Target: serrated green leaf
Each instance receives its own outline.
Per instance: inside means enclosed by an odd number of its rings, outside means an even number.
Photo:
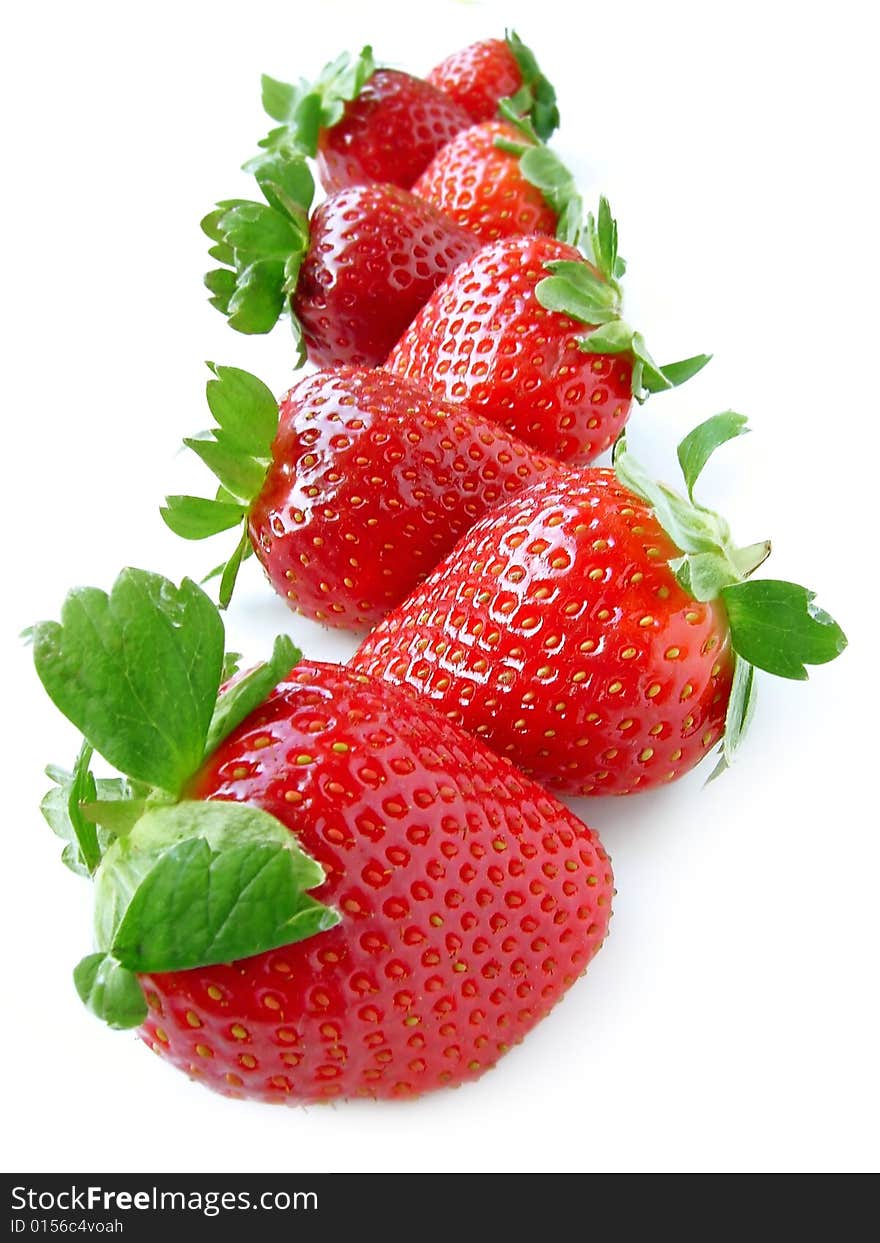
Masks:
[[[237,725],[264,701],[277,684],[286,677],[302,658],[302,653],[287,635],[276,636],[271,657],[250,670],[219,696],[206,743],[206,756],[210,755]]]
[[[238,274],[235,291],[229,301],[228,309],[229,325],[238,331],[250,335],[268,333],[277,322],[287,304],[284,287],[285,264],[274,260],[255,262],[244,268]]]
[[[520,157],[520,168],[523,176],[540,190],[547,202],[557,215],[557,237],[571,245],[577,245],[580,239],[583,220],[583,203],[573,176],[556,154],[548,147],[542,145],[529,148]]]
[[[538,136],[546,142],[560,123],[555,89],[543,73],[532,50],[518,36],[514,30],[506,33],[506,41],[519,66],[523,84],[516,97],[523,96],[518,107],[528,112]]]
[[[589,353],[614,355],[631,352],[634,334],[630,326],[620,319],[613,319],[577,341],[578,348]],[[637,387],[634,379],[633,388],[635,392]]]
[[[275,150],[268,154],[259,156],[245,164],[245,169],[253,174],[270,206],[294,219],[302,232],[302,223],[311,206],[314,195],[314,180],[305,158],[300,153]]]
[[[228,315],[230,301],[235,292],[236,286],[235,273],[225,267],[208,272],[204,278],[204,284],[212,294],[209,303],[223,314]]]
[[[324,881],[323,869],[298,846],[296,839],[278,820],[255,806],[224,801],[206,802],[190,801],[147,811],[128,837],[115,843],[105,857],[96,880],[96,927],[101,945],[130,970],[140,972],[179,970],[239,959],[297,941],[333,926],[340,917],[306,893]]]
[[[537,300],[545,309],[565,314],[575,320],[590,326],[608,323],[619,318],[619,300],[617,291],[600,279],[587,264],[573,261],[555,261],[544,265],[554,274],[539,281],[535,288]]]
[[[274,119],[283,122],[287,121],[292,114],[298,94],[297,88],[292,85],[273,78],[264,74],[261,78],[262,105],[267,114]]]
[[[216,699],[224,648],[223,624],[211,600],[190,580],[184,579],[179,588],[160,575],[129,568],[121,572],[109,594],[94,588],[79,588],[69,593],[63,606],[61,623],[43,621],[35,627],[34,658],[39,677],[53,702],[108,762],[131,777],[176,795],[200,762]]]
[[[96,797],[97,791],[95,780],[90,770],[93,748],[84,740],[72,772],[68,773],[57,769],[47,769],[47,774],[58,784],[45,795],[40,805],[42,814],[53,831],[67,843],[68,848],[62,853],[62,859],[71,870],[82,876],[91,875],[100,863],[102,848],[95,825],[83,816],[80,804],[85,800]]]
[[[195,452],[221,482],[226,489],[247,507],[261,489],[266,473],[266,464],[239,452],[233,447],[211,438],[184,438],[184,444]]]
[[[242,656],[240,652],[228,651],[225,653],[220,682],[224,684],[238,673]]]
[[[704,467],[716,449],[725,443],[749,432],[746,416],[730,411],[725,411],[706,420],[690,432],[678,445],[677,453],[689,496],[693,501],[693,489]]]
[[[297,247],[300,239],[287,215],[266,204],[246,202],[225,212],[219,223],[226,243],[252,260],[274,259],[282,263],[291,250]]]
[[[100,952],[84,957],[73,971],[74,983],[81,1000],[97,1016],[114,1029],[121,1030],[139,1026],[147,1018],[147,1005],[139,982],[134,974],[125,968],[111,956]]]
[[[208,363],[215,377],[207,382],[206,391],[208,405],[223,435],[222,439],[247,454],[268,460],[271,455],[271,447],[277,431],[279,414],[278,405],[270,389],[254,375],[238,368]]]
[[[160,513],[167,526],[180,537],[191,540],[202,540],[240,524],[247,511],[245,505],[221,503],[213,500],[185,495],[168,495],[166,499],[166,505],[160,508]]]
[[[799,585],[779,580],[762,579],[743,582],[724,588],[721,593],[727,611],[734,651],[746,661],[777,676],[804,681],[808,676],[805,666],[822,664],[837,658],[847,645],[846,637],[838,624],[825,612],[813,605],[816,594]]]

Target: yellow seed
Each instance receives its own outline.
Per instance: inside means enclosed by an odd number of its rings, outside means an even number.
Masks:
[[[622,683],[619,681],[613,681],[608,687],[608,693],[613,694],[619,693],[622,688]]]
[[[186,1021],[190,1027],[198,1028],[202,1026],[201,1018],[192,1010],[188,1010],[185,1015]]]
[[[648,698],[653,698],[657,696],[660,692],[661,688],[659,684],[653,683],[648,689],[646,693]]]
[[[654,754],[653,748],[647,747],[640,752],[639,761],[646,762],[651,759]]]
[[[666,650],[665,655],[666,659],[675,660],[680,656],[680,648],[673,646]]]
[[[634,647],[628,647],[621,652],[621,658],[627,660],[631,659],[636,656],[637,652]]]

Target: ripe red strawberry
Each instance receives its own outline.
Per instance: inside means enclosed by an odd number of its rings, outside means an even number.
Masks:
[[[370,182],[389,183],[408,189],[438,151],[453,136],[471,123],[468,113],[449,96],[424,80],[397,70],[376,68],[368,46],[355,59],[345,55],[326,67],[315,83],[294,87],[265,76],[263,80],[263,102],[267,112],[282,124],[261,144],[270,147],[293,147],[317,158],[321,183],[327,191]]]
[[[435,291],[390,353],[386,366],[445,398],[466,403],[540,450],[562,460],[587,464],[609,447],[627,420],[632,400],[683,382],[708,362],[706,354],[658,369],[644,347],[644,340],[621,320],[621,293],[617,280],[625,267],[617,255],[616,225],[603,198],[597,222],[587,222],[594,263],[587,262],[575,248],[548,237],[508,237],[485,246]]]
[[[558,224],[558,214],[539,187],[527,178],[521,167],[521,155],[525,150],[538,151],[543,150],[523,142],[522,134],[507,122],[491,121],[476,125],[460,133],[442,148],[413,186],[413,193],[429,202],[485,242],[522,234],[555,234]]]
[[[453,722],[464,726],[546,785],[575,794],[625,794],[655,786],[685,774],[724,737],[722,762],[727,762],[749,719],[754,666],[788,677],[806,678],[805,663],[822,663],[835,657],[846,643],[839,626],[812,605],[812,594],[791,583],[743,580],[768,556],[769,543],[737,549],[723,519],[691,501],[694,482],[714,446],[745,430],[743,417],[726,413],[706,422],[682,442],[679,452],[691,500],[649,480],[620,443],[616,470],[592,469],[542,481],[486,515],[416,591],[368,637],[351,663],[357,670],[416,688]]]
[[[356,186],[330,195],[307,220],[313,185],[303,158],[278,153],[260,159],[251,166],[268,204],[236,200],[223,203],[203,221],[203,228],[216,243],[210,254],[226,265],[206,276],[213,304],[227,316],[231,326],[244,333],[267,333],[288,309],[295,337],[302,338],[308,358],[319,367],[343,363],[377,366],[438,284],[479,247],[478,239],[426,202],[392,185]]]
[[[539,1021],[585,969],[606,935],[612,892],[611,868],[597,836],[543,790],[408,694],[333,665],[302,665],[278,679],[279,662],[290,658],[289,640],[267,665],[232,684],[218,699],[219,737],[196,730],[193,755],[208,754],[189,777],[170,748],[181,735],[176,684],[190,685],[186,707],[216,693],[223,632],[194,615],[211,606],[197,588],[126,570],[109,597],[91,591],[88,605],[110,647],[92,644],[77,624],[78,597],[69,597],[62,627],[43,622],[36,630],[36,667],[55,703],[95,744],[145,779],[175,777],[161,804],[141,805],[95,786],[86,757],[45,808],[51,823],[70,837],[70,862],[95,875],[99,950],[82,961],[74,976],[83,1000],[114,1027],[140,1026],[142,1037],[161,1056],[222,1094],[296,1104],[333,1098],[410,1096],[477,1078]],[[101,682],[116,650],[126,654],[131,631],[147,629],[160,642],[145,676],[126,680],[105,682],[97,713],[85,683]],[[115,840],[112,826],[94,858],[82,807],[118,826],[128,812],[127,832]],[[67,676],[72,661],[79,670],[79,688]]]
[[[544,140],[548,139],[559,122],[554,88],[541,72],[533,53],[513,31],[504,40],[490,39],[477,42],[447,57],[427,75],[427,80],[447,94],[463,107],[474,122],[490,120],[497,116],[499,105],[504,98],[513,97],[520,115],[529,115],[538,135]]]
[[[162,512],[169,527],[186,538],[202,538],[243,522],[246,531],[221,588],[221,602],[227,604],[243,549],[252,547],[276,590],[290,606],[323,623],[343,628],[366,629],[402,600],[488,508],[540,478],[555,463],[531,450],[498,426],[460,406],[438,400],[407,381],[379,369],[335,368],[303,378],[282,400],[279,412],[269,391],[254,377],[231,368],[218,368],[208,387],[208,401],[219,422],[212,439],[186,441],[218,475],[227,495],[217,502],[175,495]]]

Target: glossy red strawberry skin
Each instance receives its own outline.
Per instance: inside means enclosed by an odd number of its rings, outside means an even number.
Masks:
[[[474,122],[490,120],[496,116],[498,103],[503,98],[514,95],[521,87],[523,83],[520,67],[507,42],[499,39],[490,39],[475,43],[449,56],[428,73],[427,80],[454,100],[465,110]]]
[[[523,177],[518,156],[496,146],[496,138],[522,145],[523,138],[511,125],[489,120],[461,132],[441,149],[413,186],[413,193],[425,199],[487,243],[502,237],[533,234],[555,234],[558,218],[539,189]]]
[[[576,341],[590,330],[566,315],[541,308],[535,293],[536,284],[549,274],[543,263],[552,260],[582,260],[574,248],[548,237],[509,237],[484,246],[433,293],[390,353],[385,366],[449,400],[462,402],[504,426],[540,451],[564,461],[586,465],[611,445],[626,421],[631,407],[632,367],[629,356],[592,354],[580,350]]]
[[[162,1056],[223,1094],[298,1104],[344,1097],[402,1097],[477,1078],[542,1018],[586,967],[607,934],[612,890],[611,867],[596,835],[544,791],[409,695],[334,665],[301,665],[228,737],[195,780],[191,796],[254,803],[279,818],[326,871],[326,882],[314,893],[341,913],[341,924],[302,942],[227,965],[141,977],[151,1010],[141,1035]]]
[[[251,542],[276,591],[296,609],[326,625],[363,630],[379,621],[416,586],[485,510],[560,466],[525,446],[501,428],[455,404],[440,401],[408,382],[381,369],[335,368],[305,378],[282,400],[271,468],[249,515]]]
[[[678,553],[648,507],[619,484],[612,471],[593,468],[534,485],[480,520],[414,594],[370,634],[351,662],[354,668],[416,689],[451,721],[460,724],[547,786],[574,795],[626,794],[662,785],[690,771],[721,737],[731,682],[732,660],[727,622],[720,604],[696,602],[680,587],[666,562]]]
[[[328,192],[357,184],[376,182],[389,183],[408,189],[443,145],[472,122],[467,112],[446,94],[424,80],[396,70],[379,69],[367,81],[357,98],[346,105],[342,119],[332,127],[322,130],[318,140],[317,160],[321,183]]]
[[[392,185],[356,186],[329,196],[315,211],[310,222],[310,245],[298,277],[291,307],[302,326],[309,360],[321,367],[342,364],[376,366],[384,361],[386,354],[436,287],[462,262],[478,250],[478,240],[431,205]]]

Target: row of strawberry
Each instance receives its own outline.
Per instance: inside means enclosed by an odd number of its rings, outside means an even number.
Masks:
[[[221,568],[220,603],[228,604],[241,560],[253,550],[278,591],[296,608],[329,624],[372,629],[348,668],[306,663],[283,637],[267,663],[233,678],[220,615],[198,587],[127,569],[108,594],[89,588],[70,593],[60,622],[34,628],[36,666],[48,693],[85,737],[74,771],[60,772],[43,808],[73,868],[95,878],[97,948],[74,972],[81,998],[113,1026],[137,1026],[155,1050],[223,1092],[272,1100],[411,1094],[476,1077],[531,1028],[585,968],[607,933],[613,878],[599,839],[539,784],[584,794],[638,791],[686,772],[720,741],[723,767],[751,716],[755,667],[795,678],[842,650],[844,635],[802,587],[751,577],[770,545],[736,546],[723,519],[694,500],[694,484],[713,450],[746,429],[732,412],[707,420],[678,446],[686,496],[650,480],[621,435],[633,399],[681,383],[708,361],[705,355],[660,369],[622,318],[617,230],[606,201],[584,229],[573,179],[544,144],[557,120],[552,90],[516,36],[465,48],[422,80],[374,65],[369,49],[296,88],[264,79],[264,103],[280,123],[250,166],[266,202],[224,201],[204,222],[219,267],[207,278],[214,302],[240,331],[266,332],[287,309],[309,359],[321,366],[280,403],[249,373],[217,366],[207,388],[213,432],[189,443],[220,480],[216,498],[168,497],[165,521],[187,539],[243,527],[235,553]],[[109,781],[91,775],[93,749],[126,776]],[[329,196],[311,215],[313,156]],[[613,470],[586,466],[615,440]]]

